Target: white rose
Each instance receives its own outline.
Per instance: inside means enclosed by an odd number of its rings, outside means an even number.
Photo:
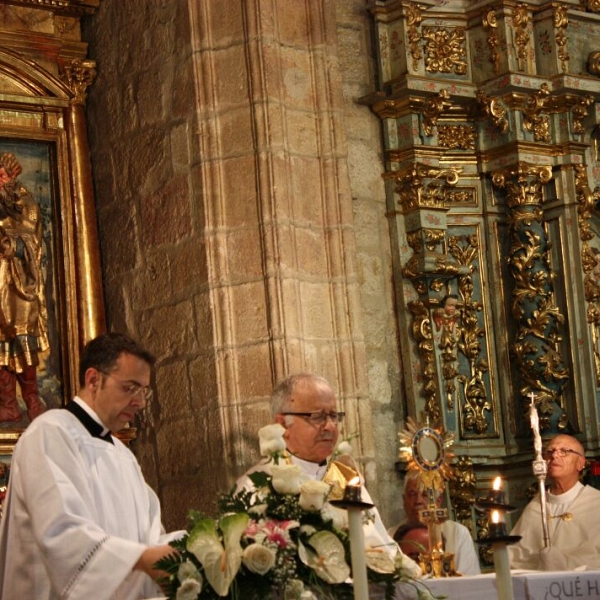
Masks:
[[[309,480],[301,484],[300,491],[299,506],[306,511],[320,511],[323,507],[326,496],[329,493],[330,485],[322,481]]]
[[[302,473],[301,469],[298,465],[286,464],[272,466],[272,484],[275,491],[281,494],[298,494],[300,491],[300,478]]]
[[[274,566],[276,558],[276,554],[274,550],[260,544],[254,543],[244,548],[242,555],[242,562],[251,572],[264,575]]]
[[[193,579],[197,581],[202,585],[203,579],[201,574],[193,562],[187,560],[179,565],[177,576],[178,580],[183,583],[186,579]]]
[[[258,433],[259,437],[260,451],[261,456],[270,456],[278,452],[285,450],[286,446],[283,436],[286,430],[281,424],[271,424],[261,428]]]
[[[326,503],[321,511],[321,515],[324,521],[332,521],[334,528],[338,530],[342,530],[348,527],[347,515],[347,511],[339,508],[335,507],[328,503]]]
[[[344,441],[340,442],[336,449],[336,453],[339,455],[350,455],[353,451],[352,447],[348,441],[344,440]]]
[[[182,584],[177,590],[176,595],[176,600],[197,600],[202,588],[201,583],[194,579],[189,578],[185,580]]]
[[[253,517],[264,517],[266,512],[267,506],[267,504],[257,504],[248,508],[248,513]]]

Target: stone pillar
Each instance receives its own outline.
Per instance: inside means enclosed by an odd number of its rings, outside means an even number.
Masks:
[[[336,51],[334,3],[229,0],[218,3],[191,3],[195,69],[197,78],[203,208],[206,220],[206,239],[214,337],[215,373],[224,434],[233,475],[256,457],[256,429],[268,420],[268,393],[275,382],[290,373],[308,369],[328,377],[339,394],[341,404],[348,414],[347,430],[359,432],[362,453],[370,451],[369,408],[361,400],[366,390],[366,370],[355,266],[353,225],[344,130],[341,126],[341,93]]]

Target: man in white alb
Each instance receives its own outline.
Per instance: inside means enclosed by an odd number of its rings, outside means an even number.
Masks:
[[[79,369],[80,386],[79,395],[64,408],[47,411],[32,422],[16,445],[11,465],[11,478],[0,524],[0,599],[5,600],[59,600],[135,600],[157,596],[160,592],[152,579],[156,561],[174,551],[166,543],[184,532],[165,536],[162,527],[158,498],[145,482],[138,463],[129,449],[110,433],[124,428],[151,397],[150,379],[154,357],[127,336],[111,333],[94,338],[83,350]]]
[[[422,534],[419,526],[423,525],[420,520],[420,511],[428,508],[428,491],[419,487],[419,471],[409,471],[404,479],[403,504],[406,518],[387,532],[404,548],[401,540],[406,540],[405,534],[417,535]],[[471,534],[465,526],[457,522],[448,519],[442,523],[441,528],[445,551],[454,554],[454,558],[456,571],[463,575],[476,575],[481,573],[479,562]],[[443,497],[441,493],[436,492],[436,506],[441,507]],[[421,551],[429,551],[428,544]]]
[[[289,461],[299,466],[308,477],[314,480],[326,478],[339,435],[339,425],[344,416],[343,412],[338,411],[335,395],[327,379],[311,374],[295,374],[280,382],[273,392],[271,403],[272,414],[275,422],[281,424],[285,429],[284,438]],[[377,509],[371,509],[373,520],[363,526],[366,548],[377,548],[394,556],[401,551],[397,544],[388,534]],[[262,462],[252,468],[237,481],[237,489],[254,490],[254,485],[248,475],[260,471],[269,472],[270,465]],[[413,577],[421,577],[420,567],[407,556],[403,556],[403,570]],[[373,502],[363,486],[362,491],[362,500],[369,503]]]
[[[519,543],[509,547],[512,568],[539,570],[571,570],[577,568],[600,569],[600,491],[590,486],[584,486],[578,479],[585,465],[584,449],[576,438],[561,434],[552,439],[542,454],[547,463],[551,485],[547,495],[548,524],[551,544],[549,548],[544,548],[540,498],[539,494],[526,506],[511,534],[523,536]]]

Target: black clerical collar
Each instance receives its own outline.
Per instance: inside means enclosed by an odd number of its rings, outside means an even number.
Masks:
[[[103,432],[105,429],[101,424],[96,421],[75,401],[71,400],[65,407],[65,409],[72,413],[82,424],[92,436],[114,444],[110,431],[107,431],[104,435]]]

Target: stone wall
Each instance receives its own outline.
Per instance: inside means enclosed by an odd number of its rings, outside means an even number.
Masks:
[[[292,371],[311,370],[327,376],[339,392],[340,402],[348,414],[346,433],[359,432],[355,445],[374,498],[381,500],[383,516],[397,517],[396,484],[393,468],[397,445],[395,424],[401,415],[395,326],[378,119],[355,101],[374,87],[369,20],[363,1],[329,3],[285,1],[165,2],[127,3],[103,0],[95,16],[85,23],[84,36],[98,65],[98,77],[89,94],[88,111],[109,328],[131,332],[158,354],[156,377],[157,398],[133,447],[151,484],[163,499],[167,526],[180,526],[189,506],[211,511],[218,492],[226,490],[236,475],[256,460],[256,429],[268,420],[268,394],[274,382]]]

